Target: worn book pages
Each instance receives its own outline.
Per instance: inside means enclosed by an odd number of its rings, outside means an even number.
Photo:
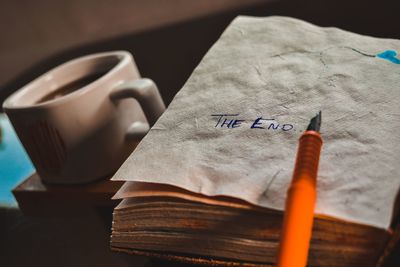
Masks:
[[[179,187],[169,185],[165,184],[154,183],[140,182],[125,182],[122,186],[120,190],[115,194],[114,198],[117,199],[127,198],[119,204],[115,209],[119,209],[128,207],[130,206],[125,204],[132,202],[132,198],[141,197],[170,197],[182,199],[201,203],[211,205],[217,205],[226,207],[250,210],[257,208],[257,206],[254,206],[242,200],[235,198],[223,196],[217,196],[211,197],[185,190]]]
[[[115,175],[114,180],[138,181],[169,184],[206,195],[222,195],[235,197],[263,207],[283,210],[286,193],[293,170],[298,139],[313,115],[322,109],[322,127],[321,132],[324,142],[320,163],[316,213],[387,229],[390,223],[395,198],[400,186],[400,66],[396,60],[395,50],[400,51],[400,41],[363,36],[334,28],[321,28],[296,19],[281,17],[256,18],[240,16],[234,20],[207,54],[169,106],[167,110]]]

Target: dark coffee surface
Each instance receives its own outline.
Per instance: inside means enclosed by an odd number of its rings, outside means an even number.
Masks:
[[[46,95],[37,101],[36,102],[37,104],[45,102],[59,98],[79,90],[98,79],[106,73],[104,72],[100,72],[102,73],[96,73],[88,75],[76,80],[69,83],[65,85]]]

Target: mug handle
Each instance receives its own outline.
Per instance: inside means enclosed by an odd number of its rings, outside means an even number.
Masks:
[[[114,101],[128,98],[132,98],[136,99],[139,103],[144,113],[148,123],[140,122],[135,122],[127,129],[126,137],[130,140],[140,141],[147,133],[157,120],[162,114],[165,110],[165,105],[157,87],[155,83],[151,79],[145,78],[138,79],[124,82],[112,90],[110,97]]]

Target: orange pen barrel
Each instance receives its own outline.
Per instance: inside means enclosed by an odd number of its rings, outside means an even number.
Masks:
[[[307,263],[308,252],[312,233],[312,229],[316,196],[316,181],[321,148],[323,143],[320,134],[315,131],[307,131],[300,137],[295,167],[290,187],[287,194],[286,204],[278,258],[278,267],[305,267]]]

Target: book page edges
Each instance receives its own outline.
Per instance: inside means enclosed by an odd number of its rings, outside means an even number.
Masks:
[[[165,197],[176,198],[201,203],[208,205],[216,205],[231,208],[235,208],[249,210],[254,210],[283,213],[283,211],[258,206],[237,198],[226,196],[207,196],[202,194],[196,193],[172,185],[143,182],[125,182],[118,192],[114,195],[113,199],[123,199],[115,209],[115,210],[119,210],[128,208],[135,202],[131,199],[140,198],[161,198]],[[367,226],[373,228],[381,229],[387,231],[392,234],[392,229],[384,229],[364,223],[355,222],[338,218],[324,214],[315,214],[315,218],[326,220],[335,221],[357,225]]]
[[[225,196],[207,196],[189,191],[178,187],[165,184],[152,183],[142,182],[125,182],[119,191],[114,195],[113,199],[123,199],[139,197],[171,197],[212,205],[217,205],[234,208],[247,209],[262,209],[262,208],[251,204],[243,200],[231,197]],[[123,208],[124,204],[116,206],[116,209]]]

